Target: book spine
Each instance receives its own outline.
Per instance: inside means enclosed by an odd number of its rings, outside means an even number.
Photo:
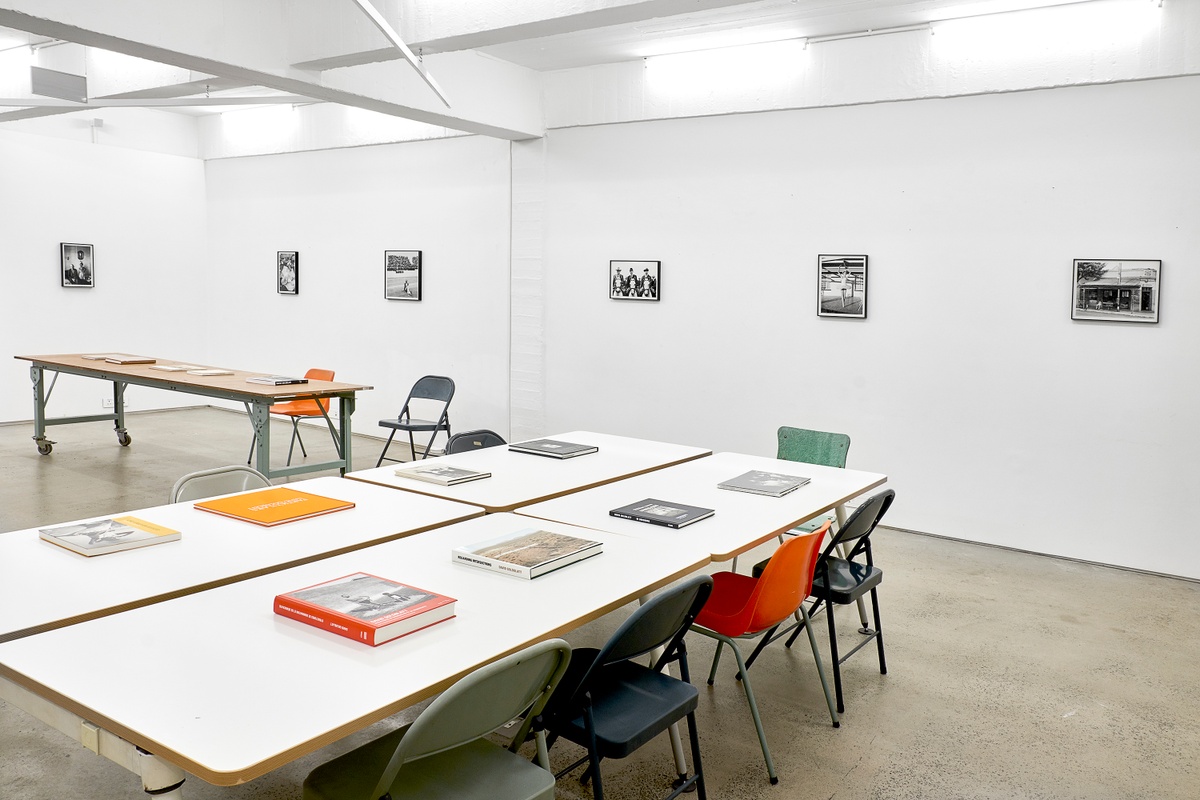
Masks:
[[[375,647],[375,630],[352,618],[331,614],[323,610],[296,601],[292,598],[275,597],[274,610],[276,614],[314,626]]]
[[[652,518],[637,516],[622,512],[610,511],[610,515],[624,519],[672,528],[678,528],[679,524]]]
[[[454,562],[501,573],[529,579],[533,577],[530,568],[508,563],[466,552],[454,550],[451,557]]]

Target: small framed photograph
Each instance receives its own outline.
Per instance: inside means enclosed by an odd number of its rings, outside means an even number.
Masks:
[[[867,318],[867,255],[818,255],[818,316],[850,318]]]
[[[60,265],[61,283],[62,287],[79,288],[93,288],[95,284],[95,270],[93,245],[88,244],[60,243],[61,260]]]
[[[385,298],[389,300],[421,300],[422,250],[385,250],[384,286]]]
[[[609,287],[610,285],[610,299],[626,300],[659,301],[661,285],[661,261],[635,261],[611,260],[610,265]]]
[[[277,251],[277,292],[281,294],[298,295],[298,251]]]
[[[1158,323],[1159,319],[1161,260],[1076,259],[1073,264],[1072,320],[1101,320],[1127,322]]]

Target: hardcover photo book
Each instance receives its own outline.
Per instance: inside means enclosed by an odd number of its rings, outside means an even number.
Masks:
[[[758,470],[752,470],[718,484],[718,488],[776,497],[781,497],[810,482],[810,478]]]
[[[39,534],[42,539],[86,556],[92,556],[153,545],[177,540],[181,538],[180,532],[130,516],[124,516],[84,523],[77,523],[39,530]]]
[[[580,444],[548,439],[540,439],[510,444],[507,448],[511,451],[563,459],[581,456],[597,452],[598,446]]]
[[[644,500],[611,510],[610,515],[615,517],[664,526],[678,529],[710,517],[716,512],[712,509],[676,503],[670,503],[648,497]]]
[[[253,376],[246,379],[247,382],[268,385],[281,385],[304,384],[309,383],[307,378],[280,376]]]
[[[280,486],[232,496],[197,502],[193,506],[202,510],[268,527],[352,508],[356,505],[352,502],[302,492],[285,486]]]
[[[365,573],[355,573],[346,576],[276,596],[274,602],[274,613],[374,646],[398,638],[454,617],[456,599]]]
[[[455,467],[443,465],[430,464],[415,467],[401,468],[394,470],[397,476],[423,481],[440,485],[448,486],[492,477],[490,472],[481,472]]]
[[[452,551],[452,560],[458,563],[530,579],[601,553],[603,547],[601,542],[528,527],[508,535],[457,548]]]

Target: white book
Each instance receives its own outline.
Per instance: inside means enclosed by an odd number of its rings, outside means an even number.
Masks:
[[[76,523],[40,530],[39,534],[42,539],[86,556],[93,556],[178,540],[181,536],[180,532],[134,517],[124,516],[81,523]]]
[[[151,369],[169,372],[185,372],[202,369],[202,367],[195,365],[173,364],[155,364],[148,367]]]
[[[457,563],[527,579],[532,579],[602,552],[603,543],[534,528],[526,528],[504,536],[452,549],[452,560]]]
[[[187,374],[199,376],[218,376],[233,375],[232,371],[213,368],[203,368],[201,369],[191,369],[187,371]]]
[[[490,472],[480,472],[446,465],[430,464],[424,464],[416,467],[399,468],[394,471],[397,476],[448,486],[492,477]]]

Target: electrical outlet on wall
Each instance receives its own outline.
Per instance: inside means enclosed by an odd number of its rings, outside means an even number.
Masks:
[[[102,408],[110,409],[114,408],[114,401],[112,397],[106,397],[101,400]],[[123,401],[123,405],[125,409],[129,408],[131,404],[129,398],[125,397]]]

